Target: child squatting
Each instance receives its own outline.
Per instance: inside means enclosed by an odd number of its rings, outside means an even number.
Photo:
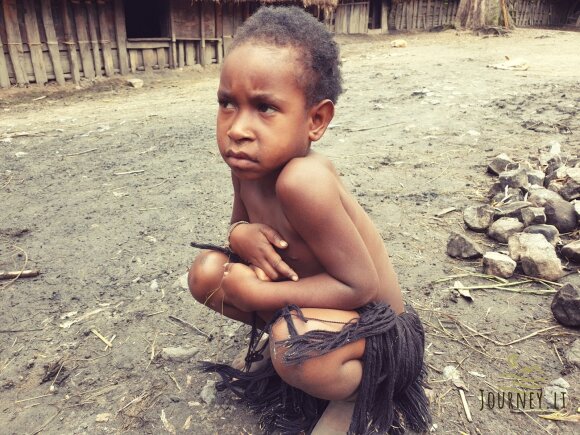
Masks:
[[[335,105],[342,90],[338,46],[324,26],[303,10],[293,7],[263,7],[239,28],[222,67],[218,91],[217,140],[220,153],[230,168],[234,194],[228,248],[194,243],[196,247],[206,248],[196,257],[189,271],[189,287],[196,300],[219,313],[252,326],[249,349],[242,364],[203,363],[203,370],[221,375],[218,390],[230,390],[257,413],[265,433],[403,433],[405,427],[417,431],[429,430],[431,419],[423,385],[424,330],[415,311],[404,303],[398,280],[381,237],[368,215],[344,186],[330,160],[311,149],[311,143],[321,139],[334,115]]]

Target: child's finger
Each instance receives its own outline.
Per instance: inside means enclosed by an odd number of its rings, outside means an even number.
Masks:
[[[269,258],[271,266],[282,276],[286,277],[294,281],[298,281],[298,276],[296,272],[285,262],[284,263],[283,259],[278,255]]]
[[[250,266],[255,273],[257,278],[262,281],[271,281],[270,279],[262,269],[256,266],[252,265]]]
[[[272,228],[268,226],[264,225],[261,229],[262,232],[266,237],[270,243],[278,248],[284,249],[288,247],[288,243],[284,240],[280,234]]]

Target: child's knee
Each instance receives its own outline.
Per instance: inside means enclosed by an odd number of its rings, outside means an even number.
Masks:
[[[228,260],[227,256],[220,252],[207,250],[201,252],[195,259],[189,271],[188,278],[188,283],[191,294],[198,302],[205,303],[210,293],[219,287],[223,277],[224,265]]]

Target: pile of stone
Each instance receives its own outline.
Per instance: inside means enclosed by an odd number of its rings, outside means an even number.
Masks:
[[[562,262],[573,267],[580,264],[580,179],[580,157],[565,157],[558,149],[553,149],[548,153],[542,154],[535,165],[528,162],[515,163],[507,154],[501,154],[488,164],[488,172],[498,177],[489,193],[489,204],[467,207],[463,213],[464,223],[469,230],[482,233],[500,244],[507,244],[507,250],[501,248],[492,252],[484,252],[477,243],[462,234],[454,233],[450,236],[447,247],[447,254],[453,257],[467,259],[482,257],[484,273],[505,278],[511,277],[518,267],[523,274],[555,282],[565,274]]]

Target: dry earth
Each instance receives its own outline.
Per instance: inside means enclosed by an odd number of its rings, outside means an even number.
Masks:
[[[229,220],[231,193],[227,169],[216,152],[214,126],[218,68],[143,75],[143,89],[128,88],[123,79],[99,80],[80,89],[51,87],[8,90],[0,92],[0,269],[39,268],[41,276],[0,283],[0,433],[154,433],[237,434],[260,433],[255,417],[226,395],[209,406],[199,397],[208,377],[195,370],[196,359],[228,361],[244,346],[247,330],[198,306],[178,281],[196,254],[189,241],[223,241]],[[566,353],[579,332],[556,325],[550,311],[551,296],[492,290],[473,290],[473,302],[451,296],[452,281],[434,282],[451,275],[480,272],[480,262],[458,262],[445,256],[445,244],[450,231],[463,231],[460,209],[483,201],[492,180],[485,172],[487,162],[502,151],[519,160],[530,160],[556,140],[566,153],[580,153],[580,33],[551,30],[520,30],[507,37],[486,37],[452,31],[435,34],[406,35],[408,48],[390,48],[392,37],[341,38],[346,92],[340,100],[332,127],[315,149],[330,156],[385,238],[408,299],[418,310],[426,323],[428,378],[434,392],[432,410],[437,433],[577,433],[578,425],[538,418],[546,409],[511,410],[481,408],[480,394],[517,387],[519,380],[537,380],[542,385],[562,375],[570,384],[566,405],[568,412],[577,413],[579,370],[568,363]],[[458,390],[440,373],[448,365],[458,366],[474,422],[467,421]],[[160,356],[162,347],[195,346],[200,352],[189,362],[167,361]],[[502,62],[505,56],[527,60],[531,68],[522,72],[489,69],[486,65]],[[171,317],[179,318],[213,337],[212,341]],[[463,284],[482,284],[484,280],[465,276]],[[505,344],[549,327],[554,327],[511,345]],[[577,272],[562,279],[580,286]],[[458,210],[437,217],[436,213],[451,206]],[[108,347],[92,330],[113,343]]]

